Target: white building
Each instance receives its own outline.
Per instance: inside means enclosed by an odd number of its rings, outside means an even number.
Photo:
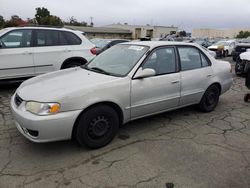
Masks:
[[[111,24],[104,27],[115,28],[130,30],[132,33],[132,38],[135,39],[146,37],[155,38],[162,38],[170,34],[176,33],[178,28],[173,26],[153,26],[147,25],[145,26],[141,25],[137,25],[119,24]]]
[[[192,37],[199,38],[234,38],[238,35],[240,31],[250,31],[250,28],[244,28],[226,29],[219,29],[203,28],[199,28],[197,29],[193,29],[192,32]]]

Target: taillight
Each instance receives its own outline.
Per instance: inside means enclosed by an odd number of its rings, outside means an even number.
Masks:
[[[97,53],[96,47],[94,47],[90,50],[93,55],[96,55]]]

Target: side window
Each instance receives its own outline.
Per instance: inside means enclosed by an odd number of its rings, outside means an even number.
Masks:
[[[180,55],[181,69],[182,71],[195,69],[200,68],[201,68],[202,64],[201,62],[200,51],[199,53],[198,49],[191,47],[178,47],[179,57]]]
[[[58,39],[58,33],[57,31],[49,30],[36,30],[36,46],[55,46],[59,44]]]
[[[31,45],[31,41],[32,31],[30,30],[14,30],[16,31],[12,31],[5,35],[1,38],[1,41],[3,45],[3,48],[17,48],[30,47]]]
[[[157,49],[151,54],[142,67],[143,69],[147,68],[151,68],[155,70],[156,74],[156,75],[160,75],[165,74],[172,73],[176,71],[176,61],[175,52],[174,48],[170,47],[166,48],[163,48]]]
[[[69,45],[64,34],[62,33],[64,32],[59,32],[59,41],[60,45]]]
[[[65,40],[66,40],[68,45],[78,45],[82,43],[81,39],[77,36],[74,34],[70,32],[62,32],[64,36]]]
[[[205,67],[210,65],[210,64],[206,57],[201,53],[199,54],[201,55],[202,67]]]

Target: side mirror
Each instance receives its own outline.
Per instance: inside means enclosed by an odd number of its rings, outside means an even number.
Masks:
[[[147,68],[142,70],[142,68],[140,68],[137,72],[135,76],[134,77],[135,79],[139,79],[144,78],[155,76],[155,74],[156,74],[154,69]]]

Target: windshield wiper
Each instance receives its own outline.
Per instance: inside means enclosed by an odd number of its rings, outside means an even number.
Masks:
[[[104,74],[110,75],[110,73],[100,68],[96,67],[90,67],[92,68],[88,67],[90,69]]]

